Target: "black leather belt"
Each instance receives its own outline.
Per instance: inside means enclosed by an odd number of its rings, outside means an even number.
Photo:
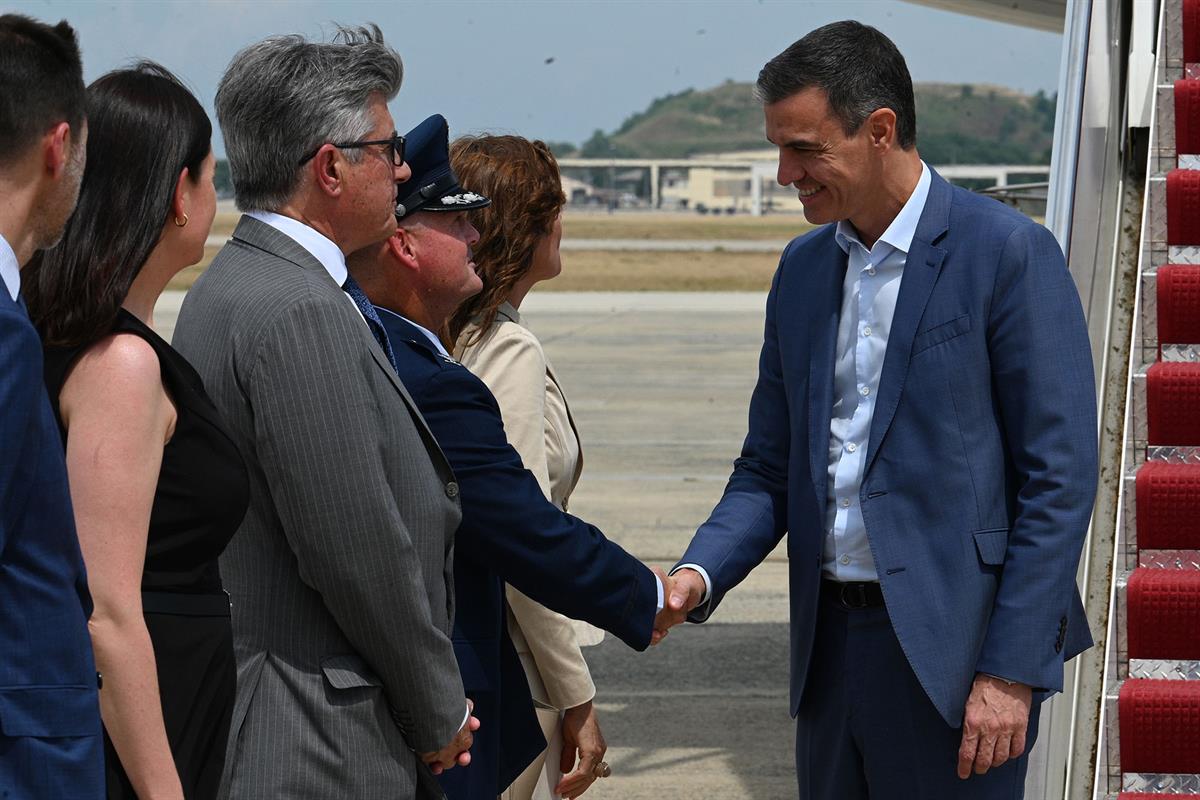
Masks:
[[[870,608],[881,608],[885,606],[882,590],[878,582],[841,582],[827,579],[823,579],[821,585],[821,597],[827,601],[835,603],[845,610],[858,610]]]
[[[149,614],[164,614],[182,616],[207,617],[231,617],[229,593],[223,591],[215,594],[198,594],[142,591],[143,612]]]

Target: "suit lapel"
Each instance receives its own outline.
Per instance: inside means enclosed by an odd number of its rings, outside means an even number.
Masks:
[[[350,306],[354,304],[315,256],[288,235],[252,217],[242,215],[231,238],[246,246],[261,250],[288,261],[303,269],[315,271],[324,276],[332,293],[340,294]],[[409,394],[383,350],[363,320],[361,333],[372,358],[404,402],[431,454],[436,453],[446,470],[450,471],[449,463],[415,403]]]
[[[824,508],[828,470],[828,450],[835,364],[835,350],[847,261],[847,257],[831,235],[826,251],[827,257],[814,271],[814,280],[806,288],[811,294],[811,300],[784,306],[793,308],[806,307],[814,310],[811,318],[808,409],[810,469],[818,504]]]
[[[575,489],[582,472],[583,465],[582,442],[566,397],[550,363],[547,358],[547,375],[557,388],[562,399],[568,422],[575,437],[577,446],[577,455],[574,473],[568,494]]]
[[[931,180],[928,198],[907,256],[888,340],[869,437],[864,476],[868,474],[882,442],[894,418],[907,376],[913,340],[938,277],[947,251],[935,245],[948,230],[948,218],[952,192],[951,186],[931,169]]]

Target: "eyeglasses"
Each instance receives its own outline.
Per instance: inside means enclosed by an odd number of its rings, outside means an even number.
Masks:
[[[392,154],[392,164],[397,167],[402,166],[404,162],[406,140],[404,136],[394,132],[390,138],[377,140],[366,140],[344,143],[331,143],[333,147],[341,149],[350,148],[359,148],[374,145],[388,145]],[[313,159],[324,145],[321,145],[299,161],[297,166],[301,166]]]

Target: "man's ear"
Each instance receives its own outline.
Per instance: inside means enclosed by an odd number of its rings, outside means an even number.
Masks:
[[[409,269],[419,269],[419,249],[417,238],[411,230],[400,225],[394,234],[385,242],[389,255],[399,264]]]
[[[896,130],[897,116],[892,109],[885,107],[875,110],[867,119],[865,123],[873,148],[889,149],[896,144]]]
[[[345,189],[345,172],[346,162],[340,155],[339,151],[329,143],[319,149],[316,155],[307,165],[313,175],[315,184],[319,190],[331,197],[339,197]]]
[[[66,169],[72,154],[72,149],[78,140],[78,136],[73,136],[70,124],[64,121],[60,123],[46,133],[43,139],[43,155],[45,168],[52,178],[58,179]]]

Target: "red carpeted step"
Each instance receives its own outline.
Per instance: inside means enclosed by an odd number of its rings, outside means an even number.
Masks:
[[[1167,264],[1158,268],[1156,280],[1157,330],[1160,347],[1164,344],[1200,344],[1200,266]]]
[[[1200,800],[1200,795],[1190,794],[1173,794],[1145,792],[1123,792],[1118,795],[1118,800]]]
[[[1166,180],[1167,198],[1168,244],[1180,246],[1200,245],[1200,170],[1175,169],[1168,172]]]
[[[1128,650],[1130,658],[1172,660],[1200,660],[1200,591],[1200,570],[1184,570],[1139,568],[1132,571],[1127,584],[1126,598],[1128,613]]]
[[[1182,27],[1184,62],[1188,64],[1200,63],[1200,0],[1182,0]]]
[[[1121,771],[1125,773],[1200,773],[1200,681],[1136,679],[1124,681],[1120,691],[1118,715]]]
[[[1174,86],[1176,151],[1179,155],[1200,153],[1200,80],[1177,80]]]
[[[1152,461],[1141,465],[1136,476],[1137,545],[1140,550],[1200,550],[1200,465],[1171,463]]]
[[[1200,363],[1182,362],[1157,362],[1148,369],[1146,381],[1148,442],[1153,446],[1200,446]]]

